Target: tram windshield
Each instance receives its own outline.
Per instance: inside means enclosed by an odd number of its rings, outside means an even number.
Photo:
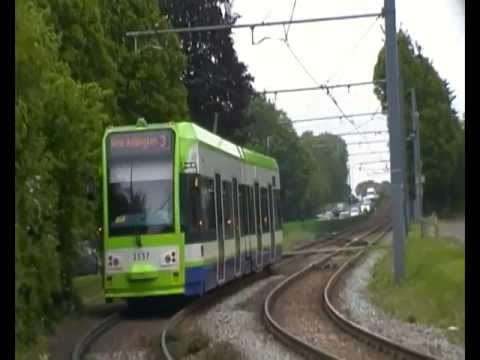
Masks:
[[[110,134],[107,145],[108,191],[109,233],[113,236],[169,232],[173,231],[173,137],[171,131],[165,130],[161,131],[145,131],[134,133]]]

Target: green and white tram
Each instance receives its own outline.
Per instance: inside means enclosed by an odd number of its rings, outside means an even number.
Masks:
[[[274,159],[238,146],[190,122],[151,124],[139,121],[137,125],[107,129],[103,143],[103,204],[104,225],[103,240],[103,279],[106,300],[171,295],[198,295],[248,273],[262,269],[280,259],[282,238],[280,208],[280,184],[278,166]]]

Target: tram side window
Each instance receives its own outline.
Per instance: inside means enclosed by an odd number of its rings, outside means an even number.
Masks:
[[[255,211],[254,196],[254,192],[252,187],[247,187],[248,193],[247,201],[248,199],[247,205],[249,221],[249,229],[248,233],[251,235],[255,235]]]
[[[203,178],[202,185],[202,210],[206,224],[205,223],[205,228],[208,233],[206,240],[211,240],[216,239],[216,228],[215,205],[214,180],[209,178]]]
[[[214,192],[214,184],[213,179],[202,177],[198,175],[183,175],[181,182],[181,201],[182,229],[186,234],[186,241],[190,243],[200,241],[214,240],[216,237],[216,232]]]
[[[248,208],[249,208],[247,204],[248,198],[247,200],[248,194],[248,187],[245,185],[239,185],[239,194],[240,216],[240,232],[241,236],[244,236],[248,234],[249,230],[248,226],[249,222],[248,215]]]
[[[227,181],[223,181],[222,184],[223,211],[224,215],[224,219],[225,239],[229,239],[233,238],[233,225],[232,202],[232,184]]]
[[[274,190],[274,199],[275,227],[276,230],[281,230],[282,221],[280,195],[280,191],[278,190]]]
[[[262,225],[262,232],[265,233],[269,232],[269,226],[268,207],[268,199],[267,201],[268,195],[267,190],[266,188],[262,188],[260,189],[261,205]]]
[[[190,176],[189,179],[189,198],[190,212],[191,216],[189,224],[191,233],[201,233],[203,229],[203,225],[201,206],[201,194],[199,176]]]

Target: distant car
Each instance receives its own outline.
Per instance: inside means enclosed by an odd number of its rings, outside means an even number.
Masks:
[[[373,200],[377,200],[379,197],[374,188],[368,188],[365,195],[364,199]]]
[[[326,216],[324,215],[326,214],[317,214],[316,216],[317,220],[327,220]]]
[[[316,218],[321,221],[328,220],[334,219],[333,218],[334,216],[332,212],[331,211],[327,211],[327,212],[316,215]]]
[[[360,215],[360,209],[357,207],[352,207],[350,211],[350,216],[352,217]]]
[[[348,217],[350,216],[350,212],[348,211],[341,211],[339,215],[339,219],[349,218]]]
[[[372,203],[370,199],[364,199],[360,207],[360,212],[362,213],[366,213],[371,211]]]

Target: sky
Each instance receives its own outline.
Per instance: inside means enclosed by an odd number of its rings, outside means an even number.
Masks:
[[[288,45],[283,41],[284,31],[281,26],[273,27],[255,28],[253,35],[256,44],[252,46],[252,34],[249,28],[233,30],[234,45],[240,60],[246,64],[254,79],[254,88],[258,91],[314,86],[327,83],[332,84],[371,81],[378,54],[383,45],[383,34],[380,26],[384,27],[384,19],[367,18],[352,20],[292,25],[288,31]],[[433,65],[443,79],[447,80],[455,94],[454,107],[461,116],[465,111],[465,49],[464,0],[396,0],[397,26],[407,31],[413,39],[422,46],[423,54],[432,60]],[[352,118],[354,125],[343,119],[295,123],[296,132],[312,131],[316,134],[326,132],[341,134],[358,131],[379,131],[379,133],[360,135],[341,135],[348,144],[351,189],[360,182],[370,179],[377,181],[390,180],[387,124],[384,115]],[[267,96],[293,120],[340,115],[340,111],[323,91],[313,91],[271,95]],[[293,19],[336,16],[380,12],[383,6],[383,0],[340,0],[332,1],[310,0],[297,0]],[[294,0],[233,0],[233,12],[241,16],[236,24],[269,21],[289,20]],[[332,94],[345,114],[376,112],[381,108],[371,85],[353,88],[332,90]]]

